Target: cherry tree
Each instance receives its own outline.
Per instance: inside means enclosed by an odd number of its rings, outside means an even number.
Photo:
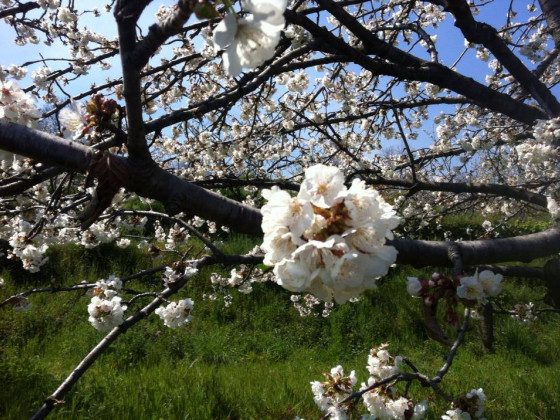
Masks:
[[[367,365],[372,377],[355,392],[356,376],[345,376],[341,367],[333,368],[326,381],[312,384],[318,406],[333,418],[344,418],[349,402],[362,398],[369,415],[422,418],[426,404],[390,395],[387,383],[419,381],[455,405],[443,418],[481,417],[485,395],[476,388],[458,400],[439,388],[463,339],[472,309],[482,313],[487,331],[485,345],[491,347],[492,298],[500,293],[503,276],[518,275],[542,278],[548,289],[548,303],[560,305],[560,289],[555,282],[560,272],[559,197],[560,104],[556,96],[560,73],[560,10],[553,0],[472,3],[462,0],[303,1],[246,0],[242,1],[181,0],[154,8],[150,1],[118,0],[94,9],[91,2],[55,0],[26,1],[2,0],[0,16],[17,47],[33,58],[17,63],[3,63],[0,69],[1,229],[3,253],[33,273],[49,262],[46,254],[50,245],[73,243],[89,248],[105,243],[176,252],[177,262],[89,284],[28,290],[4,300],[1,306],[25,309],[34,293],[90,289],[95,293],[84,315],[96,329],[109,332],[37,411],[35,418],[45,417],[103,351],[126,330],[154,312],[170,327],[180,327],[192,320],[193,300],[169,301],[204,267],[224,264],[236,266],[228,280],[213,274],[211,282],[250,293],[252,282],[268,279],[287,289],[324,302],[325,310],[357,297],[395,264],[449,267],[449,271],[426,279],[410,277],[408,292],[422,298],[428,335],[451,348],[446,363],[434,377],[418,372],[410,362],[390,355],[385,345],[372,350]],[[484,235],[463,241],[440,228],[443,216],[467,212],[491,215],[503,225],[519,215],[547,215],[551,222],[546,230],[518,236],[498,237],[500,230],[489,221],[483,224]],[[239,232],[264,238],[262,245],[246,255],[226,255],[214,239],[218,230]],[[135,295],[124,305],[120,289],[127,280],[161,272],[164,288],[141,295],[153,300],[141,308]],[[444,335],[436,315],[439,301],[448,303],[446,320],[459,326],[456,338]],[[544,267],[495,265],[513,261],[529,262],[537,258],[550,258]],[[207,255],[194,257],[188,251],[187,240],[202,242]],[[440,241],[419,240],[426,227],[436,226]],[[539,309],[519,306],[516,317],[534,316]],[[145,236],[137,244],[126,233],[137,230]],[[467,308],[461,324],[455,309],[460,302]],[[149,219],[155,224],[152,235],[143,227]],[[165,211],[154,211],[154,202],[161,203]]]

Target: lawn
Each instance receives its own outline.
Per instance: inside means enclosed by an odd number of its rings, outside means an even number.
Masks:
[[[207,269],[197,275],[179,296],[195,299],[193,323],[182,329],[168,329],[154,314],[127,332],[99,359],[51,414],[52,419],[250,419],[255,418],[292,419],[297,415],[307,419],[320,418],[321,413],[314,404],[309,382],[322,379],[322,373],[339,364],[347,371],[356,370],[359,382],[367,380],[366,362],[369,349],[385,342],[390,343],[390,354],[406,356],[423,372],[433,376],[443,363],[447,348],[429,339],[422,321],[421,303],[406,293],[406,276],[427,273],[400,266],[379,282],[379,288],[365,294],[359,302],[336,306],[329,317],[301,317],[290,301],[290,293],[271,283],[255,284],[253,293],[245,295],[233,291],[232,306],[225,308],[222,299],[205,300],[201,297],[212,292]],[[495,323],[495,352],[483,352],[478,322],[471,321],[464,346],[460,348],[451,370],[442,383],[442,389],[459,398],[471,389],[482,387],[487,397],[486,414],[488,419],[560,419],[560,322],[557,314],[547,314],[544,318],[530,325],[522,325],[506,315],[497,315]],[[4,419],[29,418],[104,334],[95,330],[88,322],[87,308],[90,298],[84,291],[31,295],[32,308],[26,312],[16,312],[7,307],[0,308],[0,415]],[[107,245],[88,251],[72,246],[51,250],[49,266],[37,274],[29,274],[10,264],[4,270],[5,285],[0,290],[0,301],[18,291],[46,284],[66,285],[103,278],[110,274],[125,275],[162,263],[134,250],[121,250]],[[505,303],[536,301],[544,295],[544,288],[526,285],[521,279],[508,279],[501,299]],[[429,403],[429,418],[439,418],[449,407],[429,389],[413,384],[409,393],[418,400],[427,399]],[[147,290],[162,283],[157,274],[128,283],[127,288]],[[237,236],[228,246],[233,250],[250,249],[252,243]],[[146,298],[135,303],[131,309],[137,309],[150,301]],[[214,268],[225,274],[231,267]]]

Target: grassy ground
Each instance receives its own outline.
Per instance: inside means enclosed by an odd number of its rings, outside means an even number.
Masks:
[[[251,295],[233,294],[233,305],[225,309],[220,301],[202,301],[201,295],[210,291],[206,273],[197,276],[180,296],[195,298],[194,321],[187,328],[170,330],[154,315],[126,333],[95,363],[50,416],[62,419],[267,419],[320,418],[313,401],[309,381],[322,379],[322,373],[341,363],[347,372],[355,368],[360,381],[367,381],[365,366],[369,348],[389,341],[391,354],[408,357],[420,370],[433,375],[441,367],[446,351],[444,347],[428,339],[421,318],[420,302],[406,295],[406,276],[417,272],[404,266],[380,282],[379,289],[366,294],[360,302],[336,307],[330,317],[301,318],[291,305],[289,293],[272,284],[258,284]],[[499,315],[496,321],[496,352],[488,354],[482,351],[477,323],[472,322],[467,339],[441,387],[457,397],[473,388],[483,387],[487,397],[487,418],[492,419],[560,419],[560,321],[553,313],[539,323],[521,326],[511,319]],[[31,296],[32,310],[23,313],[0,308],[0,419],[27,419],[104,335],[88,324],[86,307],[90,297],[78,292]],[[132,251],[104,247],[90,251],[68,248],[51,253],[49,268],[36,275],[26,274],[14,266],[3,272],[7,284],[0,291],[0,300],[19,290],[46,283],[71,284],[84,280],[91,281],[112,274],[125,275],[146,267],[146,257]],[[542,288],[527,286],[515,279],[508,282],[505,294],[527,302],[543,295]],[[448,409],[444,402],[416,384],[411,389],[412,395],[429,401],[430,418],[437,418]],[[127,285],[139,290],[161,284],[157,276]],[[237,237],[231,248],[250,248],[251,244]]]

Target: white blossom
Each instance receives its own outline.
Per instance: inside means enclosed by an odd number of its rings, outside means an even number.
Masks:
[[[457,295],[461,298],[469,300],[482,300],[484,296],[484,290],[482,286],[479,282],[476,276],[471,277],[462,277],[460,280],[460,284],[457,288]]]
[[[118,325],[122,324],[123,320],[124,312],[127,308],[121,305],[122,298],[118,296],[114,296],[110,297],[97,295],[92,297],[90,304],[88,305],[89,321],[98,331],[107,331]]]
[[[163,320],[165,325],[171,328],[175,328],[184,326],[193,319],[191,312],[195,303],[189,298],[175,302],[170,302],[166,307],[161,306],[155,310],[155,313]]]
[[[12,81],[0,81],[0,119],[3,119],[28,126],[33,126],[40,117],[41,113],[36,106],[35,102],[31,96],[27,94],[20,88],[18,84]]]
[[[84,114],[84,111],[81,103],[72,99],[71,100],[72,108],[63,108],[59,114],[59,120],[63,129],[63,134],[65,138],[72,138],[76,139],[81,136],[84,128],[87,124]]]
[[[494,297],[498,295],[502,291],[501,281],[503,280],[503,276],[500,274],[495,274],[491,271],[485,270],[478,274],[478,281],[482,286],[485,294],[489,296]]]
[[[551,215],[552,219],[559,219],[560,217],[560,207],[555,199],[551,197],[547,197],[547,208],[549,212]]]
[[[422,289],[422,287],[421,283],[417,277],[408,277],[407,280],[407,289],[408,293],[412,296],[419,296]]]
[[[219,49],[226,49],[223,55],[224,68],[230,76],[236,76],[241,72],[243,67],[252,69],[262,64],[273,56],[276,47],[280,39],[280,34],[285,24],[283,14],[287,4],[287,0],[245,0],[242,4],[244,10],[250,13],[246,18],[239,18],[233,13],[227,13],[223,20],[218,24],[214,31],[214,42]]]

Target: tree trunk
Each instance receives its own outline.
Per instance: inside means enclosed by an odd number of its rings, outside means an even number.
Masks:
[[[558,49],[560,49],[560,2],[557,0],[539,0],[540,7],[546,19],[554,40],[555,46]]]

